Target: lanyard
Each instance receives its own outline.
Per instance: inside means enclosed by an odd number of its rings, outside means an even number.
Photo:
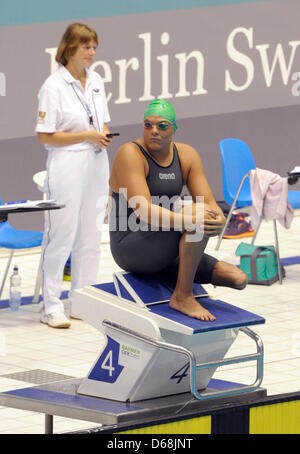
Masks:
[[[88,103],[86,99],[82,94],[83,93],[78,92],[76,87],[72,82],[71,85],[76,95],[86,112],[89,118],[89,121],[90,125],[94,126],[94,124],[92,112]]]

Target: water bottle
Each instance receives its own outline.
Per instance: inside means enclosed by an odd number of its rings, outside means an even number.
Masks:
[[[18,311],[21,303],[21,278],[19,274],[19,270],[17,265],[15,265],[13,269],[13,273],[10,278],[10,291],[9,304],[12,311]]]

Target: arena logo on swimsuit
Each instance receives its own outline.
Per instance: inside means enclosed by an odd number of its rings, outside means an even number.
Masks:
[[[130,82],[130,74],[132,77],[132,71],[143,71],[143,80],[138,101],[150,101],[157,97],[166,99],[202,95],[207,94],[208,90],[205,84],[205,75],[206,63],[203,53],[197,49],[186,52],[175,53],[174,57],[177,61],[177,69],[176,73],[172,70],[172,78],[176,81],[177,91],[172,93],[169,85],[171,61],[170,55],[166,53],[153,57],[152,32],[138,34],[139,39],[143,42],[142,54],[140,58],[134,57],[116,59],[114,63],[118,68],[118,90],[117,97],[113,102],[117,104],[124,104],[134,102],[127,94],[127,86]],[[238,83],[233,74],[235,68],[225,68],[220,80],[224,85],[224,92],[242,92],[248,89],[254,81],[255,75],[262,73],[266,87],[271,87],[277,67],[281,74],[281,79],[284,85],[288,84],[296,54],[296,50],[300,44],[299,40],[290,40],[288,44],[290,51],[287,57],[281,43],[277,43],[275,48],[270,49],[270,43],[254,45],[254,28],[236,27],[225,37],[224,48],[229,58],[228,65],[232,62],[240,68],[242,73],[241,79]],[[91,65],[91,69],[99,71],[106,85],[113,82],[113,74],[117,74],[112,68],[112,64],[104,60],[98,60]],[[52,74],[57,68],[57,64],[55,60],[56,48],[46,48],[45,52],[50,55],[50,70]],[[163,46],[167,46],[171,40],[169,32],[162,32],[160,36],[160,42]],[[249,55],[244,51],[239,50],[237,40],[245,41],[249,51]],[[159,92],[154,95],[152,85],[154,74],[160,79],[160,83],[155,83],[156,88],[159,87]],[[107,102],[112,100],[112,92],[107,91]],[[259,58],[252,57],[255,49]],[[187,85],[193,88],[192,92],[188,90]],[[256,67],[259,61],[261,68],[256,68]],[[159,61],[160,69],[155,62]]]
[[[159,176],[159,178],[162,180],[174,180],[176,179],[174,171],[173,173],[161,173],[160,171]]]

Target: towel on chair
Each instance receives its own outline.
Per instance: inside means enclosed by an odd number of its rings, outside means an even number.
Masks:
[[[266,220],[277,219],[283,227],[288,228],[290,227],[294,215],[293,210],[288,200],[288,179],[267,170],[257,168],[250,171],[250,182],[252,198],[251,223],[253,229],[256,230],[261,217]]]

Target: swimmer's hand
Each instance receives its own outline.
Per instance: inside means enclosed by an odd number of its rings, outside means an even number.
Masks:
[[[224,216],[220,213],[216,211],[209,208],[205,208],[204,211],[204,234],[207,236],[211,237],[216,236],[221,233],[223,228],[225,224],[225,220]]]
[[[189,205],[185,205],[180,212],[183,214],[184,230],[190,232],[202,231],[205,235],[209,237],[218,235],[222,230],[225,223],[225,219],[223,215],[218,212],[210,207],[209,205],[201,203],[194,203]]]

